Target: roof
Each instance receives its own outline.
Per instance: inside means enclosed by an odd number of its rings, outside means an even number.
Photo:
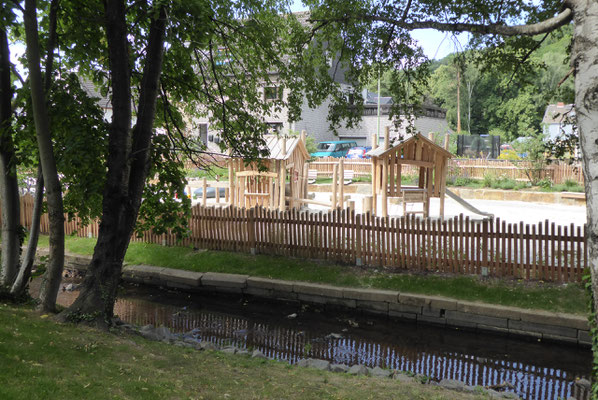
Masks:
[[[383,157],[392,152],[397,150],[402,147],[403,147],[411,142],[418,140],[422,140],[428,143],[436,152],[440,153],[445,156],[451,158],[453,157],[452,153],[451,153],[419,133],[418,133],[390,148],[385,150],[383,146],[379,146],[379,147],[370,151],[365,154],[374,157]]]
[[[364,99],[364,104],[369,105],[377,105],[379,96],[377,92],[372,92],[366,89],[364,89],[362,95]],[[383,105],[391,105],[393,104],[392,97],[388,96],[380,96],[380,104]]]
[[[87,78],[79,77],[79,80],[82,88],[90,97],[98,99],[97,103],[101,108],[106,109],[112,108],[111,101],[107,96],[103,96],[100,92],[95,84]]]
[[[547,106],[542,122],[542,123],[547,124],[557,124],[568,123],[567,118],[570,116],[574,116],[575,114],[574,104],[556,103],[558,104],[551,104]]]
[[[306,159],[310,157],[304,144],[299,137],[290,137],[286,138],[286,153],[287,154],[283,155],[283,143],[285,142],[282,137],[274,135],[265,135],[264,138],[265,142],[270,154],[269,159],[280,160],[285,160],[289,158],[295,150],[300,151],[303,153]]]

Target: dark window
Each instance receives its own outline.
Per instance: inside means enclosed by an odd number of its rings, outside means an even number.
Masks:
[[[267,123],[268,127],[267,130],[267,134],[279,134],[281,131],[283,127],[283,123]]]
[[[199,124],[199,137],[202,142],[202,143],[207,144],[208,138],[208,125],[206,124]]]
[[[265,87],[264,90],[264,100],[267,101],[282,100],[282,97],[283,89],[279,87]]]

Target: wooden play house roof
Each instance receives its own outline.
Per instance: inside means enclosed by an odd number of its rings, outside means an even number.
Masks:
[[[267,159],[278,160],[287,160],[297,151],[304,159],[309,159],[310,155],[305,145],[304,141],[302,141],[300,137],[291,137],[284,139],[274,135],[266,135],[264,138],[270,155]],[[283,151],[284,148],[287,151]]]
[[[429,198],[438,196],[441,200],[440,215],[444,215],[444,200],[448,160],[452,154],[419,133],[392,147],[388,148],[387,139],[385,140],[386,144],[370,151],[366,154],[372,157],[372,194],[374,198],[374,210],[377,193],[382,195],[383,209],[382,214],[386,216],[386,197],[402,197],[408,188],[402,186],[401,177],[402,165],[411,165],[419,167],[418,187],[421,191],[422,200],[424,204],[424,216],[428,216],[429,204]],[[408,199],[403,198],[403,203]]]

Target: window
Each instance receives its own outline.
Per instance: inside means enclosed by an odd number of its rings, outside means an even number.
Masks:
[[[265,87],[264,90],[264,99],[265,101],[269,101],[282,100],[283,89],[279,87]]]
[[[198,129],[199,127],[199,137],[202,142],[202,143],[207,144],[208,138],[208,125],[204,123],[200,124],[199,123]]]
[[[283,127],[283,123],[267,123],[268,126],[266,134],[279,134],[281,131]]]

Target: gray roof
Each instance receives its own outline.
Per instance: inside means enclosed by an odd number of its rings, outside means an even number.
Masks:
[[[369,90],[365,89],[364,88],[362,95],[364,99],[364,104],[369,105],[377,105],[378,101],[378,93],[374,92],[370,92]],[[391,105],[393,104],[392,97],[386,96],[381,96],[380,99],[380,104],[383,105]]]
[[[551,104],[547,106],[542,122],[542,123],[547,124],[559,124],[567,122],[567,118],[575,116],[574,104],[556,103],[558,104]]]
[[[283,155],[283,142],[285,142],[282,138],[275,135],[265,135],[264,138],[270,154],[269,159],[281,160],[285,160],[289,158],[297,146],[305,146],[303,145],[299,145],[300,139],[299,137],[290,137],[286,138],[286,153],[287,154]],[[303,150],[307,157],[309,157],[306,150]]]
[[[82,88],[90,97],[98,99],[97,103],[101,108],[106,109],[111,109],[112,107],[110,99],[106,96],[103,96],[100,92],[98,88],[93,82],[88,79],[83,77],[78,77]]]

